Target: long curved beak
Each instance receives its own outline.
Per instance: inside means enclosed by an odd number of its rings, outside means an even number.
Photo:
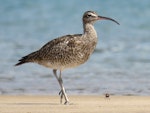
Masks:
[[[120,25],[117,21],[111,18],[100,16],[98,16],[98,20],[109,20],[114,22],[119,25]]]

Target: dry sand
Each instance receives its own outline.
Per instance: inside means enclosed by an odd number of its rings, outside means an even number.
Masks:
[[[70,96],[71,104],[69,105],[63,105],[59,103],[59,97],[57,96],[0,96],[0,113],[150,113],[150,96],[111,96],[110,98],[106,98],[103,96]]]

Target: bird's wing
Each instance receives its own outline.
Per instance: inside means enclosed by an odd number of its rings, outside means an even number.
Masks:
[[[44,49],[49,49],[47,48],[51,49],[49,48],[54,48],[58,46],[66,45],[70,46],[68,45],[72,46],[70,45],[74,46],[72,45],[76,46],[75,45],[80,42],[79,41],[80,39],[78,38],[82,36],[82,34],[77,34],[75,35],[66,35],[52,40],[45,44],[41,49],[41,50]]]
[[[78,34],[74,35],[68,35],[57,38],[51,41],[46,44],[39,50],[39,55],[41,59],[42,57],[45,61],[47,58],[47,60],[51,58],[52,56],[53,58],[57,56],[57,57],[63,55],[63,54],[67,55],[68,53],[68,55],[72,53],[69,53],[74,51],[78,52],[77,51],[76,49],[80,49],[79,45],[82,45],[83,41],[80,40],[82,40],[81,37],[82,39],[82,34]]]

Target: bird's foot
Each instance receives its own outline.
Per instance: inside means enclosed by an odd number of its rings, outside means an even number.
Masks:
[[[65,95],[63,91],[62,90],[59,92],[60,98],[60,102],[62,105],[62,100],[64,96],[65,98]],[[66,105],[70,105],[69,104],[68,98],[67,100],[65,99],[66,100],[64,104]]]
[[[71,103],[69,101],[65,101],[64,105],[69,105]]]

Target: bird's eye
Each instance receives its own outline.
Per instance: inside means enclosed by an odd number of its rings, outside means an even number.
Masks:
[[[91,17],[93,15],[89,14],[88,13],[87,17]]]

